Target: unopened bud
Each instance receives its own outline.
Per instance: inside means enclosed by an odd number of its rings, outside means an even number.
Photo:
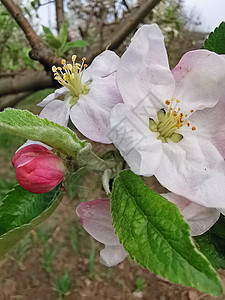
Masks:
[[[63,163],[62,159],[53,154],[50,150],[38,144],[33,144],[22,148],[13,156],[12,163],[16,170],[16,174],[18,182],[23,188],[32,193],[41,194],[50,191],[63,180],[66,172],[66,169]]]

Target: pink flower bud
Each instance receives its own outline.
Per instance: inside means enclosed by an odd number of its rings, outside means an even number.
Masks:
[[[50,150],[38,144],[32,144],[22,148],[13,156],[12,163],[16,170],[16,174],[18,182],[23,188],[32,193],[40,194],[45,193],[51,190],[63,180],[66,170],[64,165],[62,159],[53,154]]]

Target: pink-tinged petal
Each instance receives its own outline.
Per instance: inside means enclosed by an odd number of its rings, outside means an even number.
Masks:
[[[110,114],[112,109],[117,103],[122,102],[122,100],[117,87],[115,78],[116,74],[114,73],[108,77],[102,78],[98,77],[94,77],[91,85],[90,86],[90,92],[86,95],[82,95],[76,104],[71,109],[70,117],[73,123],[81,133],[90,139],[94,141],[109,144],[111,142],[107,136],[108,126]]]
[[[196,134],[197,134],[211,141],[216,147],[224,159],[225,157],[225,124],[224,120],[225,112],[225,103],[224,99],[221,99],[215,107],[209,109],[205,109],[196,112],[191,116],[190,121],[196,128]]]
[[[213,52],[206,50],[197,50],[188,52],[183,56],[178,64],[172,71],[174,77],[176,82],[176,88],[173,96],[180,100],[180,107],[186,111],[201,109],[215,106],[221,97],[222,93],[224,89],[225,75],[225,59],[219,55]]]
[[[15,154],[12,160],[12,163],[16,171],[17,179],[20,185],[28,191],[32,193],[42,194],[47,192],[51,190],[63,180],[66,172],[66,169],[61,158],[55,155],[45,147],[37,144],[32,144],[21,149]]]
[[[200,137],[195,137],[193,133],[191,136],[186,136],[183,140],[176,144],[172,142],[163,144],[163,153],[160,164],[154,175],[162,185],[172,192],[188,198],[189,200],[206,207],[218,207],[225,208],[225,203],[224,199],[225,191],[225,164],[223,159],[214,145],[209,141]]]
[[[220,212],[217,209],[204,207],[192,202],[185,198],[176,194],[170,193],[165,193],[167,194],[162,194],[162,196],[171,202],[178,206],[179,209],[185,220],[189,225],[191,230],[191,235],[193,236],[197,236],[202,234],[209,230],[212,226],[216,223],[220,216]]]
[[[116,54],[115,52],[108,50],[106,50],[96,57],[91,64],[84,72],[82,78],[82,82],[84,83],[90,81],[92,81],[94,76],[103,77],[105,77],[111,74],[116,71],[119,63],[120,59]]]
[[[65,87],[63,87],[58,89],[53,93],[52,93],[49,95],[38,104],[37,105],[41,107],[44,107],[53,100],[58,99],[60,98],[68,92],[68,89]]]
[[[113,246],[120,245],[117,235],[115,233],[112,223],[112,218],[110,208],[110,199],[98,199],[88,202],[84,202],[79,204],[76,210],[76,212],[85,230],[91,235],[98,241],[106,245]]]
[[[152,25],[144,25],[135,34],[128,48],[123,55],[119,64],[117,74],[117,80],[120,92],[125,103],[135,105],[145,98],[153,94],[162,105],[165,100],[172,97],[174,90],[174,79],[169,67],[166,49],[164,43],[164,38],[159,28],[156,24]]]
[[[162,152],[162,143],[157,138],[155,133],[151,132],[148,126],[149,118],[155,111],[145,110],[142,106],[133,108],[133,107],[126,104],[118,104],[112,111],[110,119],[110,128],[108,136],[114,144],[119,150],[121,154],[127,162],[133,172],[140,175],[152,176],[160,163]]]
[[[70,110],[70,105],[68,101],[54,100],[53,100],[44,107],[41,112],[39,116],[41,118],[46,118],[50,121],[54,122],[66,127],[68,123]]]
[[[118,264],[124,260],[128,255],[128,254],[122,245],[112,246],[110,246],[106,245],[104,249],[100,251],[100,262],[106,266],[109,267],[114,266]]]

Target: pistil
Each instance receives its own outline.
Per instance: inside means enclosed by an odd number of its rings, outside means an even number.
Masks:
[[[190,128],[190,123],[185,119],[183,121],[184,114],[181,112],[179,106],[177,109],[177,107],[180,102],[180,100],[176,100],[174,97],[170,99],[172,100],[166,100],[165,103],[168,107],[166,111],[164,108],[160,110],[157,113],[157,119],[155,122],[153,119],[149,119],[149,129],[153,132],[159,133],[157,138],[163,142],[163,143],[167,143],[169,139],[176,143],[177,143],[183,139],[183,135],[177,132],[181,127],[185,125]],[[197,129],[193,126],[191,129],[192,129],[193,131]],[[189,112],[193,113],[193,109]],[[187,114],[185,114],[185,118],[187,117]]]

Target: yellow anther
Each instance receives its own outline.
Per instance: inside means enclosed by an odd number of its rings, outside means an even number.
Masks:
[[[180,103],[180,100],[177,99],[176,102],[179,103]]]
[[[52,66],[52,72],[54,72],[54,74],[57,70],[56,66]]]
[[[67,64],[66,67],[67,65],[68,70],[72,71],[73,67],[71,64]]]
[[[165,102],[166,105],[169,105],[170,103],[169,99],[168,101],[167,99]]]
[[[192,131],[196,130],[196,127],[193,126],[192,129]]]
[[[77,57],[78,56],[74,55],[72,57],[72,62],[76,62],[75,61]]]
[[[173,110],[173,108],[171,107],[168,109]]]
[[[171,101],[174,101],[175,99],[175,97],[173,97],[172,96]]]
[[[195,112],[193,111],[195,110],[190,110],[191,113]]]
[[[188,126],[186,127],[190,127],[190,123],[185,124]]]
[[[85,61],[87,59],[84,57],[83,56],[82,61]]]
[[[66,67],[64,65],[63,70],[66,70]]]
[[[172,113],[175,118],[177,116],[177,112],[175,111]]]
[[[57,67],[57,68],[60,72],[62,69],[61,67]]]
[[[68,81],[69,77],[68,73],[66,73],[63,75],[63,79],[66,81]]]
[[[61,63],[63,66],[66,62],[66,60],[64,59],[63,60],[62,58]]]
[[[74,65],[80,67],[81,65],[82,64],[77,63]]]
[[[180,111],[180,108],[178,108],[178,111]]]
[[[84,64],[84,68],[87,68],[89,66],[86,64]]]

